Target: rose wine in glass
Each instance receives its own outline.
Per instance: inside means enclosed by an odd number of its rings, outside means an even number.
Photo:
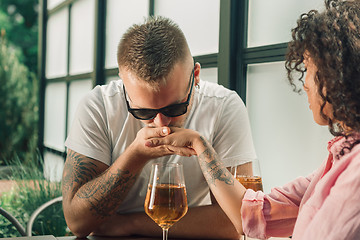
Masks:
[[[255,159],[250,166],[250,170],[249,168],[244,169],[244,167],[238,166],[234,166],[231,168],[231,172],[236,179],[246,188],[248,189],[252,189],[255,191],[263,191],[262,179],[260,169],[259,163],[258,159]]]
[[[247,189],[251,189],[255,191],[263,191],[262,177],[261,176],[260,167],[258,159],[254,159],[252,163],[250,171],[253,174],[249,175],[248,173],[242,172],[242,169],[237,166],[231,167],[231,171],[233,175],[236,179],[238,181]],[[245,234],[244,235],[244,240],[248,239],[247,238]]]
[[[146,214],[162,228],[163,232],[163,240],[167,240],[168,232],[169,228],[183,217],[186,213],[188,209],[186,191],[185,185],[182,165],[178,163],[172,163],[164,164],[157,163],[153,164],[149,181],[147,193],[144,206]]]
[[[263,179],[259,176],[253,176],[237,175],[236,178],[244,187],[248,189],[252,189],[255,191],[263,191],[262,180]]]

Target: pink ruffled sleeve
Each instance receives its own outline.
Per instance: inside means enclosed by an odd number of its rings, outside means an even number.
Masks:
[[[292,234],[299,209],[300,203],[309,184],[313,175],[309,177],[301,177],[288,184],[281,188],[276,188],[272,189],[270,194],[265,194],[259,191],[255,192],[250,189],[247,190],[244,197],[241,210],[243,229],[247,236],[255,238],[265,239],[269,237],[287,237]]]

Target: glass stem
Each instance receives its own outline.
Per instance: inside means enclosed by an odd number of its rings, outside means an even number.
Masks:
[[[168,238],[168,229],[166,228],[167,229],[163,228],[163,240],[167,240]]]

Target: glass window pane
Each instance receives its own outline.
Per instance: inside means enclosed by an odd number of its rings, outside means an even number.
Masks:
[[[52,148],[60,151],[64,151],[65,131],[66,109],[66,83],[62,82],[57,83],[50,83],[46,86],[45,93],[45,106],[44,141],[44,145],[50,148]]]
[[[61,3],[65,1],[63,0],[47,0],[47,9],[49,10],[55,7]]]
[[[68,116],[68,132],[70,131],[71,125],[78,105],[80,101],[92,88],[92,80],[90,79],[88,80],[84,80],[74,81],[70,83],[69,90],[69,95]]]
[[[95,4],[94,0],[83,0],[81,1],[76,1],[73,5],[71,10],[70,49],[70,73],[71,75],[80,73],[91,72],[93,68],[94,48],[94,39],[95,17]]]
[[[64,161],[63,157],[50,152],[45,150],[44,153],[44,176],[47,180],[59,182],[62,178],[62,173],[64,165]]]
[[[67,73],[67,66],[68,30],[68,8],[65,8],[60,11],[50,16],[47,23],[47,28],[46,61],[46,77],[51,78],[65,76]]]
[[[201,80],[209,81],[210,82],[217,83],[218,77],[218,68],[202,68],[200,72],[200,76]]]
[[[106,26],[106,35],[105,66],[106,68],[110,68],[117,67],[117,47],[121,37],[126,30],[135,23],[140,23],[144,21],[144,17],[148,16],[149,10],[149,0],[108,0],[107,3]]]
[[[201,55],[214,53],[218,53],[219,38],[219,34],[220,0],[195,0],[197,1],[189,0],[155,0],[155,15],[160,15],[168,17],[178,24],[184,33],[187,39],[192,55]]]
[[[300,15],[312,9],[324,9],[324,0],[305,0],[301,1],[295,0],[269,0],[265,1],[253,0],[249,0],[248,35],[248,47],[254,47],[284,42],[288,42],[291,38],[290,30],[296,26],[296,22]]]
[[[309,107],[305,93],[300,95],[292,91],[292,87],[287,83],[284,66],[284,62],[278,63],[248,65],[247,98],[247,104],[254,142],[263,176],[265,192],[269,191],[271,187],[280,186],[292,180],[298,176],[306,176],[315,170],[327,156],[327,142],[331,137],[327,127],[317,125],[313,120],[312,113]]]

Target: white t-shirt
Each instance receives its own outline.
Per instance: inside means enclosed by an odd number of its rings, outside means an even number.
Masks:
[[[96,87],[80,102],[65,145],[76,152],[104,163],[110,166],[134,140],[138,131],[143,127],[142,122],[136,119],[128,112],[123,91],[123,84],[121,80],[117,80],[105,85]],[[251,161],[256,158],[246,107],[236,92],[227,89],[220,85],[200,80],[200,89],[194,88],[195,92],[192,107],[185,123],[184,128],[196,130],[211,143],[226,167],[242,164]],[[172,155],[152,160],[146,164],[132,188],[118,210],[119,213],[144,211],[144,204],[151,168],[151,164],[155,161],[181,162],[183,166],[189,207],[210,204],[209,188],[203,175],[196,156],[186,157]]]

